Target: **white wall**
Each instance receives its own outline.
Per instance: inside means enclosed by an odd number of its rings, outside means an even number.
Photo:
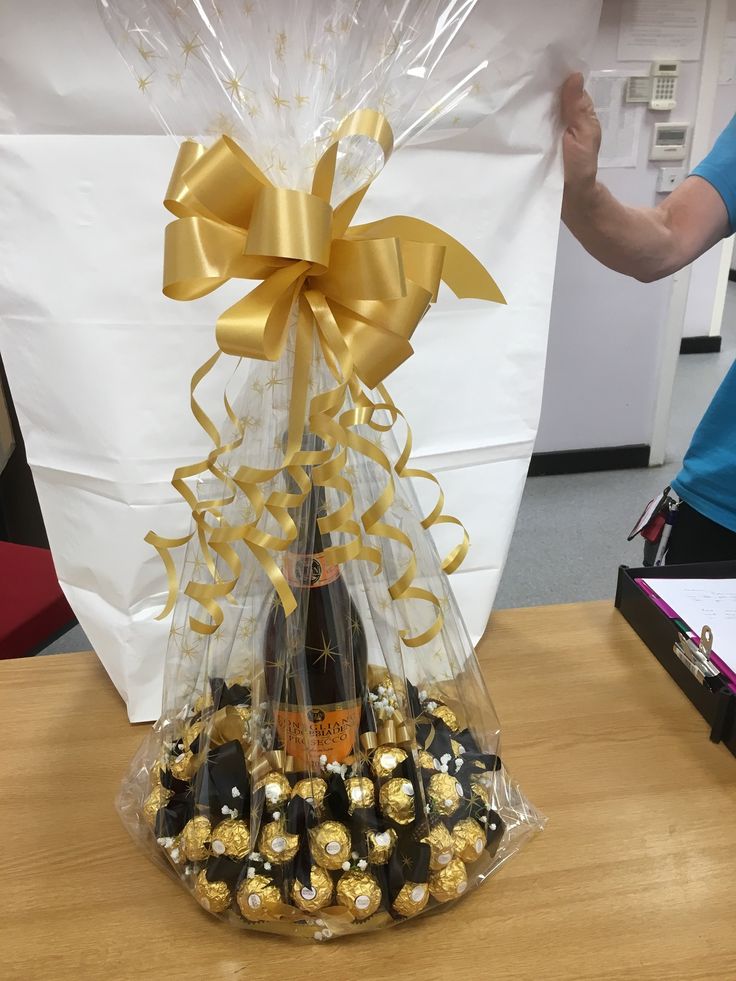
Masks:
[[[673,278],[645,285],[612,272],[588,256],[563,227],[561,235],[553,299],[543,405],[536,450],[542,451],[652,443],[659,376],[664,357]],[[622,200],[633,205],[653,205],[660,199],[655,188],[660,164],[648,162],[653,123],[663,121],[692,121],[696,116],[701,74],[701,62],[681,62],[676,109],[671,113],[653,112],[642,106],[638,111],[644,115],[637,167],[600,170],[600,179]],[[633,74],[649,74],[650,62],[619,62],[616,56],[622,0],[605,0],[592,63],[594,69],[624,70]]]

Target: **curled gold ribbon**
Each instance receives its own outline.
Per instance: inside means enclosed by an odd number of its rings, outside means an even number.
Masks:
[[[411,431],[394,468],[378,445],[355,431],[359,425],[386,432],[401,415],[382,384],[387,376],[412,354],[411,335],[445,282],[457,296],[505,302],[490,274],[459,242],[435,226],[412,217],[395,216],[355,227],[350,224],[373,178],[333,209],[331,202],[339,141],[358,136],[374,140],[387,162],[394,146],[390,125],[380,113],[365,109],[347,115],[316,165],[311,192],[276,188],[245,152],[225,135],[207,149],[189,140],[181,146],[164,203],[177,219],[166,228],[163,293],[177,300],[190,300],[206,295],[233,278],[261,280],[257,286],[219,316],[216,329],[218,351],[194,373],[191,388],[192,412],[214,444],[206,459],[174,471],[173,484],[191,507],[197,537],[213,582],[189,582],[183,591],[204,609],[210,621],[189,617],[193,631],[211,634],[223,620],[222,602],[231,597],[242,568],[234,544],[244,542],[270,579],[288,615],[297,604],[273,554],[285,551],[298,534],[291,512],[306,498],[312,482],[336,491],[341,502],[334,512],[319,518],[320,531],[343,533],[348,543],[329,547],[327,560],[335,565],[359,557],[381,567],[381,550],[365,541],[364,535],[391,540],[407,548],[408,562],[400,577],[388,587],[392,599],[418,599],[432,604],[435,616],[431,626],[415,637],[401,633],[406,646],[426,644],[442,627],[441,603],[430,591],[413,585],[417,566],[410,537],[386,517],[395,497],[394,472],[400,477],[421,477],[438,483],[429,472],[408,468]],[[242,466],[233,474],[225,473],[217,461],[243,443],[243,427],[226,399],[225,408],[236,435],[226,444],[195,398],[195,389],[223,354],[272,361],[279,359],[285,347],[291,310],[297,310],[295,355],[286,445],[282,464],[269,470]],[[365,456],[386,473],[384,489],[362,515],[356,517],[351,484],[343,475],[349,449]],[[310,358],[315,334],[336,385],[307,402]],[[171,550],[192,538],[168,539],[151,532],[146,538],[160,553],[167,571],[170,595],[160,618],[170,613],[178,590]],[[186,481],[207,471],[221,481],[224,493],[212,500],[198,500]],[[248,498],[254,513],[251,521],[232,526],[222,513],[240,491]],[[441,488],[436,506],[422,521],[423,528],[460,521],[444,513]],[[267,493],[264,486],[286,471],[300,491]],[[469,544],[463,527],[463,539],[442,564],[447,573],[459,567]],[[324,441],[325,450],[303,451],[300,442],[306,425]],[[268,534],[257,527],[265,511],[274,518],[282,534]],[[364,387],[378,388],[382,401],[374,402]],[[389,424],[378,422],[379,412],[388,412]],[[219,572],[215,556],[224,560]]]

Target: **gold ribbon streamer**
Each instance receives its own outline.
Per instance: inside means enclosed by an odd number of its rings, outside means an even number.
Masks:
[[[401,632],[407,646],[426,644],[443,627],[440,601],[429,591],[413,585],[417,565],[410,537],[384,518],[395,497],[394,475],[438,481],[428,472],[407,467],[411,446],[411,429],[395,468],[376,444],[353,430],[360,425],[386,432],[402,416],[381,383],[412,353],[410,338],[444,281],[457,296],[505,302],[490,274],[459,242],[435,226],[412,217],[395,216],[358,226],[349,225],[373,179],[369,179],[334,210],[330,203],[340,140],[357,136],[371,138],[381,149],[386,164],[394,144],[387,119],[373,110],[359,110],[346,117],[316,166],[311,192],[276,188],[237,143],[223,135],[208,150],[190,140],[181,145],[164,204],[178,218],[165,229],[164,293],[173,299],[190,300],[210,293],[231,278],[257,279],[262,282],[217,318],[216,336],[219,350],[194,373],[191,386],[191,411],[214,445],[206,460],[176,469],[172,483],[191,507],[197,537],[213,582],[190,582],[183,591],[208,612],[210,623],[190,616],[192,630],[211,634],[223,620],[221,601],[231,598],[242,568],[234,544],[243,541],[266,572],[289,615],[297,603],[272,553],[284,552],[298,533],[290,512],[306,498],[312,482],[335,490],[343,501],[335,511],[319,519],[320,531],[347,535],[348,543],[330,547],[328,561],[338,564],[357,557],[381,565],[381,549],[364,541],[363,533],[397,542],[407,549],[408,563],[402,575],[388,587],[392,598],[429,601],[436,613],[432,626],[413,638]],[[227,444],[193,395],[222,354],[278,361],[286,343],[290,313],[297,305],[296,345],[287,440],[282,465],[267,470],[242,466],[231,476],[218,466],[219,458],[242,444],[244,429],[225,397],[226,411],[236,434]],[[356,519],[351,484],[343,475],[348,448],[368,458],[387,474],[384,489],[361,517]],[[307,408],[307,392],[314,331],[336,386],[314,397]],[[443,562],[445,572],[455,571],[468,550],[468,535],[457,518],[442,513],[444,499],[440,488],[437,504],[421,523],[425,529],[441,523],[454,523],[463,529],[463,539]],[[169,539],[150,533],[146,538],[160,553],[168,573],[169,597],[160,619],[170,612],[178,590],[171,551],[192,538]],[[224,494],[200,502],[186,481],[207,471],[223,482]],[[253,520],[235,526],[225,521],[222,512],[240,490],[254,509]],[[286,471],[300,491],[265,493],[264,486]],[[300,443],[306,423],[325,442],[325,451],[303,451]],[[274,517],[282,535],[267,534],[257,527],[265,511]],[[374,403],[363,387],[378,388],[383,402]],[[377,410],[389,413],[388,426],[373,419]],[[223,560],[227,573],[219,573],[213,553]],[[349,396],[353,407],[343,410]]]

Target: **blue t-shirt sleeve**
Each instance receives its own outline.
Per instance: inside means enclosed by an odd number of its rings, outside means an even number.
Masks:
[[[691,173],[708,181],[718,192],[722,198],[726,207],[732,232],[736,230],[736,114],[720,135],[708,155],[695,167]]]

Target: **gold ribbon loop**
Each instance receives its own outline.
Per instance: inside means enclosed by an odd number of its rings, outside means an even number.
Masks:
[[[294,190],[270,187],[261,189],[256,198],[252,213],[245,249],[246,255],[305,260],[312,264],[312,273],[326,270],[329,264],[332,235],[332,207],[318,196]]]

